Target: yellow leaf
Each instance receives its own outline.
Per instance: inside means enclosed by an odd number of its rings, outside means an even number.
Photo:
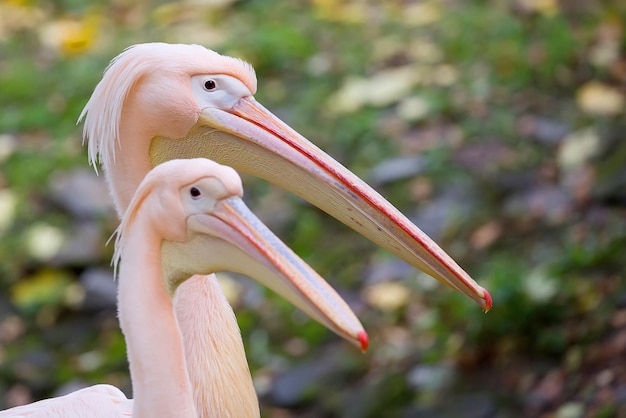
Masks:
[[[71,56],[80,54],[89,50],[94,44],[99,31],[100,19],[97,15],[88,15],[79,20],[67,18],[60,19],[49,23],[43,26],[40,31],[40,37],[43,44],[65,56]]]
[[[64,300],[66,290],[71,283],[70,279],[65,272],[54,270],[42,270],[34,275],[23,279],[14,284],[10,290],[12,302],[19,308],[26,310],[30,310],[37,309],[45,305],[58,305]]]
[[[577,104],[584,112],[592,115],[607,116],[615,115],[623,111],[625,102],[623,94],[617,89],[596,81],[591,81],[582,86],[577,93]]]

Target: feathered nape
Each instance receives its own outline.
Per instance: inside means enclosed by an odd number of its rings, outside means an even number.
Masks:
[[[124,215],[121,220],[119,225],[107,242],[107,246],[115,236],[114,247],[114,253],[110,264],[113,266],[114,276],[117,279],[119,272],[119,267],[121,259],[121,255],[124,253],[126,232],[134,220],[139,209],[149,194],[152,189],[146,184],[150,182],[150,172],[141,184],[141,185],[133,196],[131,201]]]
[[[79,117],[78,123],[84,120],[83,143],[88,140],[88,150],[89,160],[97,172],[97,162],[107,165],[115,162],[115,153],[120,141],[120,125],[124,103],[134,86],[152,72],[157,71],[168,77],[188,77],[198,74],[226,74],[240,79],[254,95],[256,91],[256,77],[253,67],[242,60],[222,55],[198,45],[155,43],[133,45],[113,59],[105,71],[102,79],[96,87],[91,97]]]
[[[125,244],[125,238],[130,227],[135,220],[139,210],[150,194],[156,190],[159,186],[163,186],[167,189],[181,188],[206,178],[214,178],[219,180],[224,188],[233,196],[243,197],[243,188],[241,179],[235,170],[230,167],[219,164],[214,161],[204,158],[196,158],[186,160],[174,159],[161,164],[151,170],[144,178],[133,195],[125,212],[121,219],[120,224],[107,243],[115,237],[115,246],[114,253],[111,263],[114,268],[115,275],[117,278],[118,269]],[[163,189],[157,193],[162,198],[164,193]],[[167,183],[163,183],[163,179],[167,179]]]
[[[107,243],[107,244],[115,237],[115,242],[114,254],[111,263],[114,270],[114,277],[118,278],[120,260],[125,248],[125,238],[130,227],[135,220],[138,212],[140,208],[158,183],[159,177],[164,175],[158,173],[163,173],[170,179],[170,185],[189,175],[191,170],[195,169],[199,165],[188,165],[185,167],[177,162],[181,160],[173,160],[165,163],[150,171],[143,180],[133,195],[131,200],[121,220],[119,225]]]
[[[149,172],[143,180],[133,195],[131,200],[121,220],[119,225],[107,242],[107,244],[115,237],[114,246],[115,244],[114,253],[111,263],[114,270],[114,277],[117,278],[119,271],[119,265],[121,260],[121,256],[124,251],[125,245],[125,239],[128,229],[134,221],[141,206],[153,190],[159,179],[159,172],[170,171],[169,175],[172,182],[178,181],[178,178],[188,174],[184,167],[179,166],[179,170],[176,170],[177,160],[173,160],[165,164],[159,165],[158,170],[154,169]],[[194,168],[197,166],[191,165],[189,167]]]

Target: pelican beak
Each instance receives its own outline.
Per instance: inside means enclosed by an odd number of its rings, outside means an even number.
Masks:
[[[239,197],[233,196],[216,201],[215,207],[206,212],[190,215],[187,221],[189,231],[193,231],[189,240],[184,243],[163,242],[162,254],[167,254],[168,262],[163,265],[173,265],[176,270],[190,265],[186,262],[176,267],[177,260],[188,258],[191,253],[193,260],[201,260],[202,266],[193,266],[196,273],[205,269],[207,273],[224,270],[234,271],[250,277],[272,289],[322,324],[365,351],[368,345],[368,337],[361,324],[350,308],[331,286],[271,232],[247,207]]]
[[[492,306],[492,300],[487,290],[480,286],[442,249],[384,198],[354,174],[275,116],[250,96],[242,98],[229,109],[207,108],[202,110],[198,122],[184,139],[157,137],[152,141],[150,155],[153,166],[174,158],[205,157],[236,169],[262,178],[298,195],[412,265],[471,298],[487,312]]]

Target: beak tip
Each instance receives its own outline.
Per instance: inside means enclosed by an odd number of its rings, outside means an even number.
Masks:
[[[357,340],[359,341],[361,350],[364,352],[366,352],[368,348],[369,344],[369,339],[367,333],[363,330],[362,330],[357,333]]]
[[[492,305],[492,298],[490,294],[487,290],[483,288],[483,292],[484,304],[483,308],[485,313],[486,313],[491,309]]]

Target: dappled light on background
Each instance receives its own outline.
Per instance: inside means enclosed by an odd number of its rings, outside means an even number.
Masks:
[[[61,249],[64,243],[64,234],[62,230],[54,226],[42,223],[36,223],[28,228],[25,232],[25,243],[27,253],[36,260],[44,262],[50,261]]]
[[[364,289],[364,298],[367,303],[376,308],[382,311],[392,312],[402,308],[406,305],[410,297],[411,291],[405,286],[400,283],[394,282],[384,282],[369,286]]]

